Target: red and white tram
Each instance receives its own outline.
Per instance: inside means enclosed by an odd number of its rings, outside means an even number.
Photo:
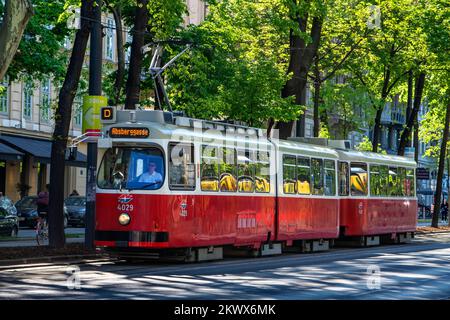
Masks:
[[[337,239],[362,239],[365,245],[375,244],[377,237],[388,235],[389,239],[405,240],[413,233],[416,227],[416,205],[414,181],[415,162],[405,158],[343,150],[292,141],[273,141],[265,137],[262,130],[216,122],[211,122],[179,117],[160,111],[117,111],[117,121],[104,127],[99,146],[96,205],[96,225],[95,244],[126,258],[160,256],[178,257],[190,261],[222,258],[224,249],[238,249],[264,255],[281,253],[282,249],[295,248],[305,251],[328,249],[330,241]]]

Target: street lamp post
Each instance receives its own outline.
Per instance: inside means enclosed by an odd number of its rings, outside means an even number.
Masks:
[[[96,0],[96,5],[94,5],[94,20],[92,24],[90,44],[89,82],[89,96],[102,96],[102,33],[101,14],[102,0]],[[97,148],[97,143],[95,138],[88,140],[87,147],[87,166],[86,189],[86,217],[85,244],[86,248],[93,249],[94,247],[95,231],[95,204],[96,182]]]

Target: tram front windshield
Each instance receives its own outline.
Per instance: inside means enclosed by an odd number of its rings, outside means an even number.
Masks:
[[[155,190],[161,187],[164,181],[164,162],[163,155],[160,149],[152,147],[146,148],[113,147],[107,150],[104,155],[98,174],[97,181],[98,187],[104,189],[117,189],[140,190]]]

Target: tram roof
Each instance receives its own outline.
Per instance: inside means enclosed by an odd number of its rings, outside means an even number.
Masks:
[[[399,156],[394,155],[382,154],[371,152],[366,152],[354,150],[337,150],[340,160],[355,162],[362,162],[378,164],[383,165],[402,166],[414,168],[417,166],[416,162],[410,158]]]
[[[293,153],[297,155],[302,155],[314,157],[323,157],[327,158],[338,159],[338,154],[335,149],[317,145],[287,140],[272,140],[277,145],[279,150],[284,153]]]
[[[196,119],[181,118],[188,121],[190,125],[179,125],[164,121],[151,121],[152,117],[156,116],[162,119],[163,113],[159,112],[137,111],[138,115],[136,121],[120,121],[103,127],[103,132],[106,133],[113,127],[132,128],[148,128],[150,132],[149,137],[145,139],[139,138],[113,138],[118,142],[150,142],[155,139],[164,139],[189,142],[200,142],[215,145],[221,145],[225,143],[239,144],[248,143],[252,149],[257,145],[268,149],[272,149],[272,143],[283,153],[289,153],[314,157],[320,157],[344,160],[344,161],[363,162],[398,166],[413,167],[417,166],[416,162],[412,159],[404,157],[352,150],[337,149],[310,143],[301,142],[292,140],[284,140],[272,139],[271,143],[262,133],[261,129],[229,125],[231,124],[204,121]],[[122,119],[128,119],[128,113],[122,111]],[[217,126],[223,127],[226,130],[218,130]],[[205,124],[212,124],[212,127],[204,127]],[[200,125],[200,127],[193,125],[193,121]],[[248,134],[253,130],[255,134]],[[231,132],[228,128],[234,128]],[[144,116],[149,116],[146,120]]]

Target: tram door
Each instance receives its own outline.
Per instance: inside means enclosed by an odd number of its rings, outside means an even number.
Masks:
[[[175,195],[172,202],[172,211],[174,214],[174,220],[176,225],[178,221],[181,228],[176,229],[182,233],[183,238],[189,237],[195,227],[195,219],[197,215],[196,207],[198,207],[197,200],[194,193],[196,185],[196,172],[194,154],[194,144],[185,143],[171,142],[169,145],[169,188]]]

